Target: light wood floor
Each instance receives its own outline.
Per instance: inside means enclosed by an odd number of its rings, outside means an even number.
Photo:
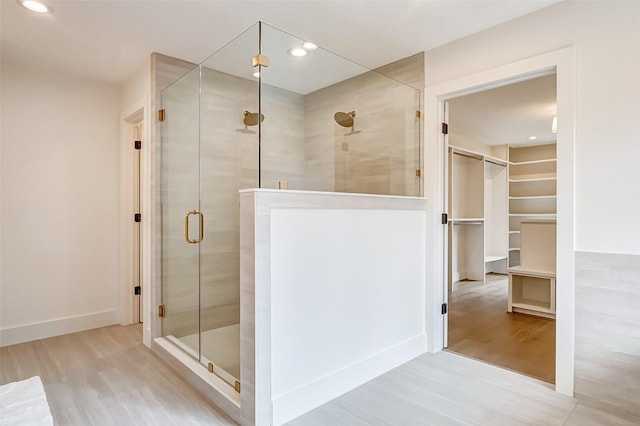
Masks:
[[[148,348],[142,344],[142,325],[128,326],[113,326],[0,348],[0,384],[21,380],[37,375],[41,377],[54,420],[56,425],[116,425],[120,426],[137,425],[236,425],[230,417],[210,405]]]
[[[446,352],[425,354],[367,383],[292,421],[291,425],[313,426],[366,425],[565,425],[570,426],[639,425],[640,418],[622,415],[606,408],[556,394],[550,385],[529,377]],[[0,348],[0,384],[39,375],[42,379],[56,425],[119,425],[233,425],[233,420],[205,402],[196,392],[141,343],[141,326],[109,327]]]
[[[449,321],[448,350],[476,359],[526,374],[550,383],[555,382],[555,320],[533,316],[507,312],[508,279],[506,275],[488,274],[484,283],[475,281],[463,281],[453,284],[453,291],[449,293]]]

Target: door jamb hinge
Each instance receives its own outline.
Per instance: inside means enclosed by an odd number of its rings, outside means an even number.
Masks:
[[[158,316],[160,317],[164,317],[165,315],[165,305],[162,304],[158,306]]]
[[[137,141],[134,141],[134,149],[139,150],[141,150],[142,144],[143,143],[139,140],[135,140]]]
[[[443,303],[441,306],[441,314],[443,315],[447,314],[447,307],[448,309],[447,303]]]
[[[444,122],[442,124],[442,134],[447,135],[448,133],[448,124]]]
[[[165,109],[161,109],[159,110],[158,111],[158,120],[162,122],[163,121],[165,121]]]
[[[448,224],[448,213],[442,213],[441,218],[441,224]]]

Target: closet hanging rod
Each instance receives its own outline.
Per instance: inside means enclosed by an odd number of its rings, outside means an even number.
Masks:
[[[483,157],[479,155],[475,155],[468,153],[464,152],[460,152],[456,150],[452,150],[453,154],[454,154],[470,158],[480,160],[484,159],[482,158]]]
[[[485,158],[485,161],[493,164],[498,166],[505,167],[508,165],[506,163],[502,163]]]
[[[508,160],[492,156],[487,154],[474,151],[464,148],[459,147],[451,144],[449,144],[449,147],[453,153],[460,155],[466,154],[471,158],[479,159],[483,159],[488,161],[492,161],[495,164],[507,166]]]

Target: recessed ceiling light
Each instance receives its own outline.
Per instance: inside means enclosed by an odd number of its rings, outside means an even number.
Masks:
[[[306,56],[307,55],[307,51],[304,49],[300,47],[295,47],[291,48],[287,51],[291,56],[298,57]]]
[[[46,5],[38,1],[32,0],[18,0],[18,3],[22,5],[24,7],[31,11],[39,13],[49,13],[53,10],[52,9]]]
[[[306,42],[302,45],[303,49],[304,49],[308,51],[316,50],[319,47],[315,44],[310,42]]]
[[[260,76],[260,72],[257,71],[252,74],[254,76],[252,77],[259,78]]]
[[[531,140],[535,140],[538,138],[535,136],[531,136],[527,139]]]

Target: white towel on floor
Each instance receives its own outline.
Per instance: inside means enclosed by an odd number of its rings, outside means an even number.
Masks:
[[[5,426],[15,425],[26,426],[52,426],[53,422],[43,385],[40,377],[36,376],[32,378],[16,382],[10,383],[0,386],[0,425]]]

